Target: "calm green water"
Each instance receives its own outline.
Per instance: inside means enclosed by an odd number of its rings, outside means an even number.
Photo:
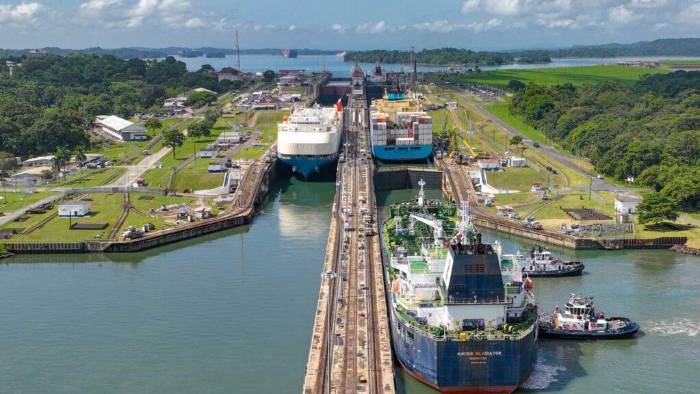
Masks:
[[[299,393],[302,382],[330,216],[334,183],[305,183],[294,180],[280,185],[252,226],[144,253],[124,255],[38,256],[15,258],[0,266],[0,393]],[[593,343],[541,342],[540,359],[526,392],[588,393],[592,392],[695,393],[700,385],[700,316],[700,259],[663,252],[578,253],[556,250],[565,256],[586,261],[588,274],[580,278],[536,281],[536,292],[541,306],[548,311],[555,303],[563,303],[571,290],[595,295],[602,311],[634,317],[646,330],[637,340]],[[424,386],[399,372],[398,385],[402,393],[431,393]],[[378,196],[384,203],[412,196],[414,192],[395,192]],[[530,244],[501,236],[507,250],[526,249]]]
[[[0,266],[0,393],[298,393],[302,384],[328,230],[334,183],[306,184],[293,180],[291,184],[279,185],[273,197],[251,227],[140,254],[100,256],[43,256],[15,258]]]

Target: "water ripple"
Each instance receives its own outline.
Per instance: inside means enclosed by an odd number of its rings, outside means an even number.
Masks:
[[[645,333],[652,335],[663,336],[675,336],[696,337],[700,332],[700,322],[685,318],[673,320],[665,320],[653,322],[648,322],[642,325],[644,328]]]
[[[538,361],[535,366],[533,371],[529,378],[521,385],[521,389],[542,390],[548,388],[553,383],[558,381],[557,377],[559,373],[567,370],[565,367],[559,366],[548,365],[540,361]]]

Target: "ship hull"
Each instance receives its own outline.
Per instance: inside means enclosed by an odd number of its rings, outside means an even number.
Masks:
[[[432,145],[372,145],[372,152],[375,158],[387,161],[407,161],[422,160],[428,158],[432,153]]]
[[[407,325],[392,311],[392,341],[395,354],[404,370],[421,382],[443,393],[513,393],[521,383],[527,379],[535,364],[537,357],[537,328],[532,329],[529,334],[518,340],[498,340],[448,341],[438,340]]]
[[[295,156],[291,158],[280,158],[280,161],[291,169],[293,173],[306,179],[313,175],[321,172],[325,168],[331,165],[337,161],[337,155],[333,155],[333,158],[322,158],[315,156]]]

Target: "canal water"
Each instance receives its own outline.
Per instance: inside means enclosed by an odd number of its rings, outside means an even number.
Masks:
[[[333,55],[319,56],[311,55],[299,56],[295,58],[285,58],[280,55],[241,55],[241,69],[250,72],[263,72],[269,69],[276,71],[283,69],[303,69],[309,72],[327,70],[337,77],[349,77],[353,63],[347,62]],[[575,67],[602,64],[613,64],[619,61],[640,60],[657,61],[663,59],[687,60],[700,58],[667,56],[663,57],[577,58],[554,58],[550,63],[542,64],[510,64],[499,66],[482,66],[481,70],[543,68],[558,67]],[[208,64],[218,70],[224,67],[235,67],[236,61],[234,54],[223,58],[211,58],[201,57],[189,58],[175,57],[186,63],[188,70],[193,71],[199,70],[202,65]],[[405,64],[382,64],[383,70],[391,72],[405,72],[412,71],[412,67]],[[433,66],[419,66],[417,71],[422,72],[445,71],[447,67]],[[365,72],[369,72],[375,64],[361,63],[360,65]]]
[[[122,393],[298,393],[302,383],[330,217],[334,182],[306,183],[293,179],[276,184],[270,199],[251,226],[145,252],[119,255],[26,256],[9,259],[0,268],[0,393],[70,393],[83,392]],[[541,307],[549,311],[554,304],[563,304],[571,291],[595,295],[599,308],[609,313],[631,316],[640,322],[645,332],[638,339],[612,342],[579,342],[541,341],[538,363],[523,392],[588,393],[592,392],[649,393],[665,392],[696,393],[700,383],[700,286],[700,259],[663,251],[577,252],[554,250],[565,257],[582,259],[587,264],[587,274],[580,278],[537,280],[534,287]],[[400,393],[432,393],[429,389],[397,370]],[[414,190],[378,194],[379,202],[385,204],[414,196]],[[526,250],[531,243],[498,235],[507,250]]]

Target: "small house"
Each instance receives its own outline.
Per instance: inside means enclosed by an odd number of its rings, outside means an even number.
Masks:
[[[52,155],[44,156],[30,158],[21,163],[25,167],[49,167],[53,166],[53,163],[56,157]]]
[[[52,168],[47,166],[41,167],[33,167],[15,174],[10,177],[10,184],[17,185],[25,185],[30,186],[42,184],[47,182],[49,180],[44,179],[43,175],[46,171],[52,173]]]
[[[90,213],[91,207],[89,201],[68,200],[61,203],[58,208],[58,217],[82,217],[86,216]]]
[[[208,167],[208,172],[211,173],[220,173],[225,171],[225,167],[223,165],[219,164],[209,164]]]
[[[631,214],[636,213],[638,204],[643,200],[639,197],[635,196],[618,194],[615,198],[615,211],[618,213],[627,214]]]
[[[526,162],[525,158],[516,156],[511,156],[508,161],[508,165],[511,167],[522,167],[526,166]]]

